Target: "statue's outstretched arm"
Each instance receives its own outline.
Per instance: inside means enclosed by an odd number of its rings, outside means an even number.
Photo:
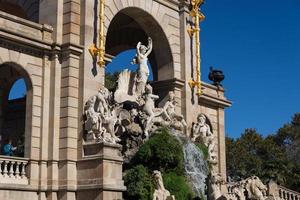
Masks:
[[[165,115],[167,119],[171,121],[171,118],[168,113],[167,110],[170,105],[170,103],[171,102],[167,101],[163,108],[163,112]]]
[[[147,46],[148,50],[146,54],[147,58],[149,56],[152,51],[153,47],[153,43],[151,38],[149,36],[148,41],[148,48]]]
[[[141,41],[140,43],[139,41],[136,47],[136,49],[137,55],[138,55],[142,54],[140,52]]]

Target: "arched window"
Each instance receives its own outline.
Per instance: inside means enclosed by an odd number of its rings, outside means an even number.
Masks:
[[[27,116],[26,112],[30,112],[30,109],[28,109],[28,103],[27,94],[31,87],[30,81],[27,75],[21,67],[8,64],[0,65],[0,139],[1,137],[0,146],[1,144],[0,151],[2,155],[11,156],[24,157],[24,152],[26,128],[26,120]],[[5,145],[11,143],[14,148],[10,153],[5,148],[4,150]]]

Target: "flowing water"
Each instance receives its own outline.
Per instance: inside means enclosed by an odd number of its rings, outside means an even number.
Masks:
[[[173,134],[183,145],[184,158],[185,172],[187,176],[193,187],[194,193],[195,191],[196,196],[200,197],[204,196],[205,192],[206,184],[206,179],[209,173],[209,168],[203,154],[199,149],[189,138],[182,134],[175,131],[172,131]]]

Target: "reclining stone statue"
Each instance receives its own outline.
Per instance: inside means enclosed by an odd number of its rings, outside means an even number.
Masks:
[[[175,93],[172,91],[171,90],[168,94],[168,101],[164,104],[163,109],[163,113],[165,117],[165,119],[169,124],[170,127],[180,130],[183,130],[187,125],[186,121],[184,119],[183,115],[177,114],[175,110],[177,102],[176,103],[175,97]]]

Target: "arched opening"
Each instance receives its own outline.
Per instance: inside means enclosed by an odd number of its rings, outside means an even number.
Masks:
[[[13,63],[7,63],[0,65],[0,137],[1,155],[11,156],[24,157],[25,149],[25,139],[28,134],[30,129],[29,122],[30,117],[31,113],[31,96],[32,86],[29,77],[23,68]],[[9,143],[16,148],[10,149],[4,147]]]
[[[21,0],[17,1],[5,0],[0,0],[0,11],[2,11],[21,18],[29,20],[34,22],[38,22],[39,12],[39,0]]]
[[[153,50],[149,57],[149,62],[151,66],[153,75],[153,80],[157,81],[170,79],[174,77],[173,63],[173,59],[171,51],[168,40],[163,30],[156,20],[152,16],[146,12],[138,8],[126,8],[117,13],[111,22],[107,32],[106,45],[106,51],[109,55],[116,56],[122,52],[131,49],[135,49],[138,42],[142,42],[144,44],[148,44],[147,40],[150,36],[153,41]]]

